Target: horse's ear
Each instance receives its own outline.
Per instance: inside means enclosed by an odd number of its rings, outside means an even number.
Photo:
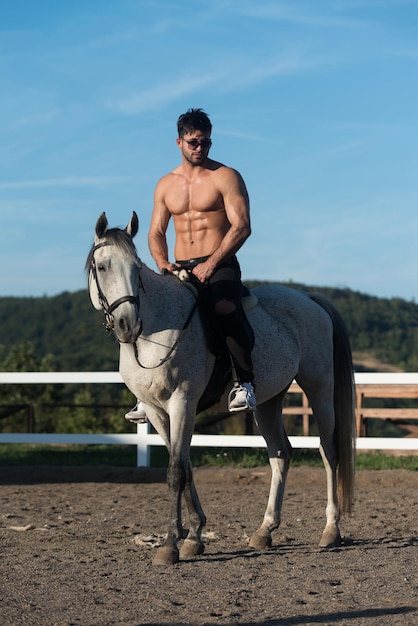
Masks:
[[[96,225],[95,231],[98,238],[100,239],[104,238],[107,231],[108,225],[108,220],[107,220],[105,212],[103,212],[98,219]]]
[[[129,236],[133,239],[136,235],[138,231],[138,229],[139,223],[137,213],[133,211],[131,219],[125,230]]]

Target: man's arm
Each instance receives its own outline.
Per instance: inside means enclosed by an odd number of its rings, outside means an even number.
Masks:
[[[171,216],[164,200],[164,179],[161,179],[156,187],[154,195],[154,204],[148,236],[148,243],[151,254],[160,272],[167,270],[172,272],[174,265],[168,261],[168,249],[166,237],[166,233]]]
[[[225,259],[229,258],[235,254],[241,247],[251,233],[249,202],[248,193],[244,182],[240,174],[236,171],[230,168],[225,168],[219,172],[220,174],[218,183],[219,185],[219,190],[222,195],[227,218],[230,224],[229,228],[217,249],[213,251],[208,260],[194,268],[193,272],[200,281],[204,282],[209,279],[218,264]]]

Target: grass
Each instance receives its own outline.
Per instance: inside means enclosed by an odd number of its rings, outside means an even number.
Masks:
[[[113,465],[131,467],[136,465],[136,450],[134,446],[98,445],[52,445],[30,444],[0,444],[0,466],[9,465],[13,466],[22,465],[62,465],[66,466],[89,465]]]
[[[0,466],[37,465],[62,465],[66,466],[89,465],[111,465],[125,467],[136,467],[136,448],[132,446],[104,445],[58,445],[20,444],[0,444]],[[260,449],[237,448],[233,449],[211,448],[191,448],[191,462],[195,467],[202,466],[229,466],[245,468],[249,468],[267,465],[268,461],[266,450]],[[396,456],[373,451],[357,453],[356,468],[373,470],[392,469],[402,469],[414,471],[418,471],[418,456],[411,455],[403,456]],[[295,450],[292,461],[292,466],[323,466],[318,450]],[[152,448],[151,455],[151,467],[167,467],[168,455],[166,449],[157,446]]]
[[[359,469],[380,470],[395,469],[403,469],[413,471],[418,471],[418,455],[404,455],[398,456],[382,453],[378,451],[374,451],[372,452],[362,452],[357,454],[356,468]]]

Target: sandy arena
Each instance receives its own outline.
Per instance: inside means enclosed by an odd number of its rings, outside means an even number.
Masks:
[[[326,550],[317,547],[325,522],[325,471],[320,468],[290,468],[281,525],[274,537],[274,548],[262,553],[248,549],[248,538],[261,522],[267,501],[270,469],[201,468],[195,471],[196,483],[208,521],[205,532],[206,554],[165,569],[151,565],[153,551],[165,532],[168,519],[168,492],[165,482],[165,471],[139,468],[46,466],[25,468],[1,468],[0,507],[0,621],[3,626],[57,626],[214,625],[358,625],[373,626],[418,624],[418,473],[405,471],[358,471],[356,481],[356,501],[354,513],[341,520],[342,547]]]

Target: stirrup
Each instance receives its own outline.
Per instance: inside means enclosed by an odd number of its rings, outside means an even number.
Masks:
[[[125,414],[125,419],[126,419],[134,423],[148,423],[148,419],[145,411],[144,404],[139,400],[136,405],[130,411]]]
[[[235,384],[228,396],[228,409],[231,413],[243,411],[250,411],[254,412],[256,409],[256,400],[253,385],[250,383]]]

